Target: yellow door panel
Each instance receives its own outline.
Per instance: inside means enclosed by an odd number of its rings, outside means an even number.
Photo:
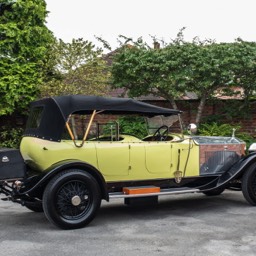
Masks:
[[[194,143],[190,140],[186,140],[181,143],[173,143],[172,149],[172,153],[173,163],[172,162],[173,169],[172,167],[173,173],[180,170],[182,177],[191,177],[198,176],[199,174],[199,147]]]
[[[100,143],[96,143],[96,148],[98,163],[99,170],[105,175],[108,176],[121,176],[128,175],[129,171],[129,160],[130,158],[129,143],[113,142],[112,141],[111,146],[109,142],[98,142]]]
[[[171,144],[168,142],[147,142],[149,143],[145,145],[146,165],[148,172],[153,173],[157,173],[161,174],[166,173],[170,173],[171,171],[171,160],[172,162],[171,155]]]

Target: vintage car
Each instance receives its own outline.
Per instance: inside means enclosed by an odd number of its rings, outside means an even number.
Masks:
[[[191,134],[185,135],[180,127],[180,117],[181,111],[156,106],[130,99],[122,98],[107,98],[96,96],[70,95],[42,99],[31,103],[31,108],[26,127],[19,149],[1,149],[0,180],[0,192],[3,200],[10,200],[20,204],[35,212],[43,212],[49,221],[63,229],[72,229],[84,227],[93,220],[103,199],[107,201],[117,198],[124,198],[125,204],[132,204],[146,202],[150,199],[156,203],[158,196],[185,193],[203,193],[207,195],[218,195],[228,188],[233,188],[242,191],[247,201],[256,206],[256,153],[245,155],[245,143],[237,138],[234,134],[229,137],[204,137]],[[120,116],[131,116],[130,120],[138,116],[144,117],[149,133],[143,138],[139,138],[131,134],[122,134],[119,120]]]

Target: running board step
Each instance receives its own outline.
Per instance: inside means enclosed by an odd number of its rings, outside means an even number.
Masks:
[[[176,194],[195,193],[200,192],[200,190],[199,189],[187,188],[185,187],[181,188],[161,189],[159,187],[151,186],[144,186],[140,187],[127,187],[123,188],[123,192],[115,192],[109,193],[109,197],[110,199],[121,198],[126,198],[145,197],[153,196],[168,195]]]

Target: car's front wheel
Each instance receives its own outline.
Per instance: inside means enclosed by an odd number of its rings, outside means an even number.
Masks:
[[[92,221],[96,214],[101,202],[100,190],[97,182],[92,175],[81,170],[66,170],[53,177],[46,187],[43,197],[43,208],[46,216],[50,222],[63,229],[74,229],[83,227]]]
[[[256,163],[254,163],[247,169],[243,175],[242,180],[242,191],[245,198],[251,205],[256,206]]]

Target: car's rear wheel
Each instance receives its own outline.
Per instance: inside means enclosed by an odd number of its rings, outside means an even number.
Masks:
[[[251,205],[256,206],[256,163],[254,163],[247,169],[243,175],[242,180],[242,191],[245,198]]]
[[[68,170],[62,172],[57,175],[48,183],[43,196],[43,208],[46,216],[50,222],[63,229],[74,229],[84,227],[92,221],[96,214],[101,202],[100,190],[97,182],[92,175],[81,170]]]

